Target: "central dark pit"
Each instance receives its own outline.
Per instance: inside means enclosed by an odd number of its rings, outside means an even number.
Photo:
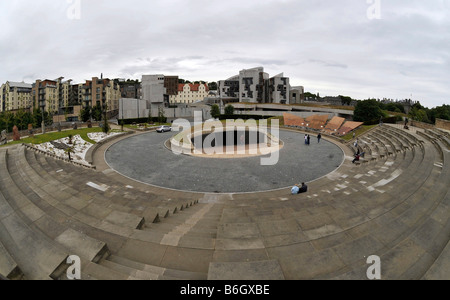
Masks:
[[[231,131],[215,132],[192,138],[191,141],[195,148],[195,149],[199,150],[210,147],[246,146],[253,145],[258,145],[267,143],[267,135],[261,132],[252,131],[242,131],[234,130],[236,131]]]

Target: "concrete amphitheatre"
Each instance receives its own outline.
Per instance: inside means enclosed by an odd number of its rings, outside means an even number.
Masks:
[[[352,131],[355,124],[349,123],[347,127],[339,119],[329,121],[313,120],[282,127],[281,131],[297,133],[300,139],[307,131],[314,137],[318,130],[323,132],[323,139],[342,149],[345,157],[343,164],[329,174],[308,183],[309,193],[291,196],[289,188],[260,192],[232,193],[187,192],[142,183],[121,175],[109,167],[105,160],[105,154],[110,147],[140,134],[156,135],[158,133],[137,133],[119,137],[97,147],[93,157],[94,169],[72,164],[41,153],[26,145],[0,147],[0,278],[14,280],[67,279],[68,257],[75,255],[81,259],[81,280],[125,280],[129,279],[158,280],[244,280],[367,279],[368,257],[375,255],[381,258],[381,279],[450,279],[450,153],[450,134],[437,128],[404,130],[401,126],[385,124],[358,136],[359,146],[367,155],[357,166],[351,163],[354,154],[353,141],[346,142],[330,133]],[[300,182],[286,182],[290,185]]]

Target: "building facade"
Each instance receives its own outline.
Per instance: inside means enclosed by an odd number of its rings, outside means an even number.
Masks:
[[[170,106],[170,97],[175,97],[178,93],[178,83],[179,79],[178,76],[166,76],[162,74],[155,75],[142,75],[142,99],[147,101],[150,110],[153,116],[157,116],[159,109]]]
[[[177,76],[164,76],[164,86],[166,89],[166,93],[169,97],[177,95],[179,91],[179,77]]]
[[[239,98],[239,92],[240,88],[239,81],[239,75],[228,78],[227,80],[223,80],[218,82],[218,95],[223,98]]]
[[[260,67],[250,69],[245,69],[240,71],[239,75],[234,76],[226,80],[218,81],[218,88],[219,98],[226,99],[234,98],[240,102],[253,103],[267,103],[290,104],[291,100],[290,85],[290,81],[288,77],[285,77],[283,73],[270,77],[268,73],[264,72],[264,68]]]
[[[107,112],[110,114],[116,114],[119,110],[119,100],[121,97],[121,93],[120,89],[119,84],[114,82],[113,80],[94,77],[93,76],[92,80],[86,80],[86,83],[82,84],[80,93],[81,91],[81,97],[84,107],[94,107],[98,105],[103,106],[105,103],[107,106]]]
[[[169,97],[170,104],[178,104],[182,103],[186,104],[193,103],[198,101],[202,101],[209,96],[209,89],[207,84],[178,84],[178,90],[177,94]]]
[[[38,108],[45,109],[43,110],[52,114],[57,114],[59,110],[59,101],[58,80],[51,80],[45,79],[47,80],[37,80],[32,86],[32,90],[31,95],[34,108]]]
[[[8,82],[0,86],[0,112],[7,111],[14,111],[22,109],[28,110],[32,110],[33,105],[31,96],[32,86],[33,85],[22,82]]]
[[[264,103],[266,99],[266,92],[265,83],[269,78],[269,74],[265,73],[262,67],[250,69],[240,71],[239,76],[239,102],[258,103]]]
[[[304,103],[304,87],[302,86],[298,86],[294,87],[291,87],[290,92],[290,104],[299,104]]]

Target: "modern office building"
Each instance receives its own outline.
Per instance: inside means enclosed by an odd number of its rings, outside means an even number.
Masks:
[[[219,98],[226,99],[235,98],[236,102],[257,103],[267,103],[290,104],[290,83],[288,77],[284,77],[283,73],[270,77],[268,73],[264,72],[264,67],[256,67],[258,68],[246,69],[240,71],[239,75],[234,76],[226,80],[219,81]]]
[[[304,87],[302,86],[294,86],[296,87],[291,87],[290,92],[290,104],[300,104],[304,102]]]
[[[218,84],[218,93],[219,97],[224,98],[239,98],[239,93],[240,87],[239,82],[239,75],[238,75],[231,77],[226,80],[219,81]]]
[[[0,112],[7,111],[14,111],[22,109],[31,110],[33,105],[32,103],[31,96],[32,85],[22,82],[9,82],[9,81],[1,85],[0,90]]]
[[[174,97],[178,94],[179,80],[178,76],[166,76],[162,74],[156,75],[142,75],[142,99],[147,101],[153,116],[157,113],[160,108],[168,107],[170,104],[170,97]]]

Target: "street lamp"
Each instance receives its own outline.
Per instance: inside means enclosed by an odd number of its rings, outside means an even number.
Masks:
[[[42,134],[45,134],[45,125],[44,112],[46,104],[45,103],[45,98],[41,98],[39,101],[40,105],[39,105],[41,110],[42,118],[42,124],[41,122],[42,130]]]
[[[103,112],[104,116],[104,132],[107,134],[109,130],[108,126],[107,115],[107,104],[105,101],[102,105]]]

